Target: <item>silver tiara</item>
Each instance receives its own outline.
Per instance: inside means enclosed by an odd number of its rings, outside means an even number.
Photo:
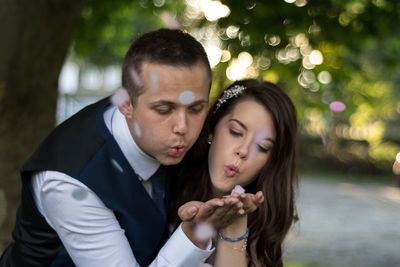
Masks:
[[[218,101],[215,108],[214,113],[220,108],[220,106],[228,100],[234,97],[236,98],[239,95],[246,89],[246,87],[242,85],[234,85],[234,86],[224,91],[223,95],[216,101]]]

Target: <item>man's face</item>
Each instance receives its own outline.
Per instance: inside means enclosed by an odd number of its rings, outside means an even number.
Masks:
[[[201,64],[194,65],[190,67],[176,67],[156,63],[144,62],[142,67],[142,71],[140,77],[142,81],[144,92],[137,98],[134,106],[130,105],[127,112],[123,112],[126,118],[131,133],[137,145],[146,153],[157,160],[164,165],[174,165],[181,161],[188,150],[194,143],[197,139],[204,122],[207,113],[209,86],[209,77],[206,68]]]

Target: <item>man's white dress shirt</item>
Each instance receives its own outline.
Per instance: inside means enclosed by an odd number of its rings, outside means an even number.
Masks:
[[[35,174],[32,178],[33,197],[39,211],[50,225],[58,234],[63,244],[77,267],[86,267],[90,266],[103,267],[139,267],[130,247],[129,243],[112,210],[108,209],[96,194],[81,182],[63,173],[52,171],[43,171]],[[127,160],[140,178],[147,192],[151,195],[151,184],[148,180],[156,171],[160,165],[158,161],[145,154],[135,143],[130,133],[125,117],[117,107],[113,106],[104,112],[104,119],[108,128],[118,144]],[[213,251],[211,244],[204,250],[197,247],[189,240],[182,230],[181,224],[162,248],[157,256],[150,266],[155,267],[167,266],[180,267],[198,267]]]

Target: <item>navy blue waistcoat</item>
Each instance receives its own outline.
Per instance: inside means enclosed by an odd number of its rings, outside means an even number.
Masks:
[[[136,259],[141,266],[149,265],[158,252],[165,238],[166,232],[166,224],[165,220],[141,183],[106,126],[103,117],[104,111],[109,104],[109,99],[107,98],[85,108],[57,127],[44,141],[23,167],[21,174],[23,187],[22,192],[21,205],[17,213],[17,219],[13,234],[14,242],[5,250],[0,261],[0,267],[34,267],[38,266],[65,267],[75,266],[66,252],[56,232],[49,226],[44,218],[38,211],[33,201],[30,184],[30,178],[34,172],[48,170],[63,172],[85,184],[102,200],[105,205],[113,211],[119,223],[124,230]]]

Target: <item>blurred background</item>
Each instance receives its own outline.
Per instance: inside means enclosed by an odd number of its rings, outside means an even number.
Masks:
[[[223,87],[235,80],[250,77],[276,82],[290,95],[296,106],[301,125],[299,140],[299,161],[300,179],[297,204],[300,220],[293,227],[285,244],[285,266],[294,267],[400,266],[400,100],[400,2],[393,0],[251,0],[232,1],[190,0],[113,0],[0,0],[0,252],[10,240],[20,193],[19,169],[43,138],[58,124],[86,105],[111,94],[120,87],[121,65],[122,59],[132,40],[141,34],[161,27],[180,28],[192,34],[205,46],[214,74],[211,96],[213,101]]]

